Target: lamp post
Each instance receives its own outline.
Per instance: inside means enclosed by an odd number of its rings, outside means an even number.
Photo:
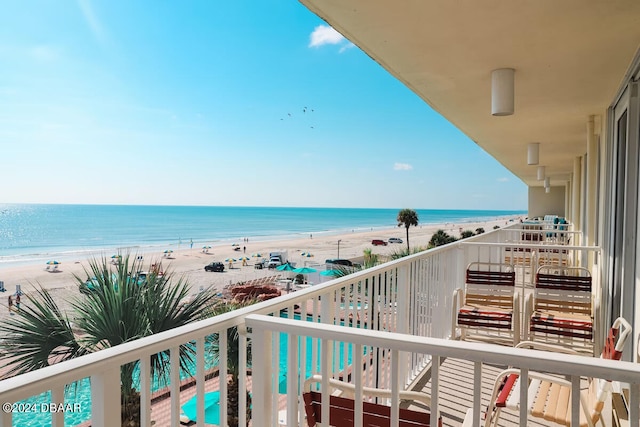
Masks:
[[[339,238],[338,243],[337,257],[339,260],[340,256],[340,252],[339,254],[340,248],[340,244],[341,240]]]

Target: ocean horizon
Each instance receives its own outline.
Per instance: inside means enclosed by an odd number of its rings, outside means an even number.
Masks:
[[[229,243],[248,238],[253,241],[275,240],[307,236],[311,234],[320,235],[338,234],[347,231],[361,231],[396,227],[397,209],[344,208],[199,206],[109,205],[53,204],[0,204],[0,263],[29,261],[54,256],[88,255],[113,250],[145,251],[160,247],[187,248],[193,243],[194,247]],[[489,220],[516,215],[527,215],[525,210],[468,210],[416,209],[421,224],[464,223]]]

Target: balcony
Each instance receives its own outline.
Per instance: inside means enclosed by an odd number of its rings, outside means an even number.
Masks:
[[[246,408],[247,390],[252,397],[252,426],[305,425],[303,408],[298,397],[306,379],[314,375],[320,377],[320,390],[328,390],[330,377],[354,384],[356,401],[361,401],[363,388],[389,389],[390,396],[376,401],[391,406],[391,426],[398,426],[399,391],[408,389],[422,391],[429,396],[432,418],[442,416],[444,425],[461,425],[467,409],[472,407],[476,415],[485,409],[496,372],[508,366],[521,368],[525,380],[530,370],[565,375],[578,391],[583,377],[605,378],[628,387],[631,425],[639,425],[640,366],[629,362],[604,361],[593,357],[540,352],[483,342],[483,337],[474,342],[451,339],[451,315],[454,290],[463,284],[465,268],[472,261],[497,262],[509,257],[515,262],[517,289],[523,296],[530,291],[534,267],[543,258],[553,256],[557,261],[590,265],[596,272],[601,258],[600,248],[526,239],[527,234],[536,233],[544,240],[553,240],[548,229],[523,230],[519,224],[508,229],[498,230],[408,257],[204,321],[125,344],[0,382],[0,401],[12,403],[49,391],[46,403],[65,404],[65,386],[90,377],[91,404],[80,410],[91,411],[90,421],[82,424],[97,427],[115,425],[114,414],[120,414],[120,366],[139,361],[142,425],[179,426],[182,405],[193,396],[217,389],[220,394],[220,425],[227,425],[229,391],[225,380],[230,372],[226,357],[219,356],[220,363],[213,367],[206,350],[206,337],[219,333],[219,350],[222,356],[228,352],[227,329],[238,328],[240,347],[239,364],[250,368],[239,372],[239,408]],[[150,361],[151,355],[170,349],[169,366],[172,377],[165,393],[153,392]],[[181,345],[192,345],[197,349],[192,379],[181,380],[178,353]],[[536,425],[523,406],[519,413],[505,414],[501,425]],[[0,427],[13,426],[23,414],[2,412]],[[65,411],[54,412],[50,416],[52,426],[74,425],[65,422]],[[579,414],[579,393],[572,393],[572,414]],[[245,425],[247,413],[240,409],[238,425]],[[204,419],[204,405],[197,408],[198,420]],[[579,233],[568,231],[572,242],[579,241]],[[527,388],[521,389],[521,401],[527,401]],[[598,274],[594,274],[594,289],[599,290]],[[38,397],[36,403],[45,403],[45,397]],[[356,414],[362,413],[360,405],[355,405]]]

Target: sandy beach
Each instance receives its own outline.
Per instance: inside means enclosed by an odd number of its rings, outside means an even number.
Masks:
[[[328,236],[308,236],[304,238],[288,240],[252,241],[251,237],[238,239],[239,251],[234,251],[234,247],[228,244],[213,246],[207,252],[201,247],[195,247],[175,250],[170,254],[165,254],[163,248],[143,253],[130,253],[134,256],[143,255],[145,267],[160,262],[164,271],[172,271],[177,276],[184,275],[191,286],[192,294],[201,289],[213,287],[220,292],[225,285],[276,275],[280,273],[273,270],[254,268],[256,258],[251,255],[258,253],[267,258],[271,251],[283,250],[288,252],[289,261],[299,266],[314,266],[323,270],[325,259],[338,258],[338,240],[340,258],[354,259],[361,258],[365,249],[372,249],[374,253],[384,256],[401,250],[407,244],[390,244],[386,246],[372,246],[371,239],[381,239],[386,241],[391,237],[397,237],[406,240],[405,227],[397,227],[387,229],[364,232],[354,232]],[[58,302],[65,307],[65,302],[78,295],[77,284],[74,274],[84,279],[87,275],[84,269],[88,267],[88,258],[60,258],[60,264],[54,269],[42,263],[1,267],[0,272],[0,280],[4,281],[6,292],[2,294],[0,318],[9,315],[7,296],[16,292],[16,285],[20,285],[23,292],[28,293],[38,284],[50,290]],[[425,224],[410,228],[410,241],[411,247],[421,246],[426,247],[433,233],[439,229],[443,229],[449,234],[455,237],[460,237],[460,230],[476,230],[479,226],[490,232],[496,225],[503,227],[511,220],[519,220],[520,216],[498,218],[492,221],[456,224]],[[234,262],[230,269],[229,263],[225,262],[225,272],[206,272],[203,267],[214,260],[222,262],[229,257],[238,259],[243,256],[251,258],[243,265],[242,261]],[[113,252],[96,255],[110,260]],[[302,257],[302,252],[310,252],[314,257]]]

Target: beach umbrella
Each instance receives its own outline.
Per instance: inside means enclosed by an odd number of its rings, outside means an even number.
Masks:
[[[205,249],[209,249],[212,247],[208,245],[206,245],[201,248]]]
[[[204,423],[219,425],[220,423],[220,391],[212,391],[204,394]],[[183,413],[192,421],[197,421],[197,407],[198,395],[196,394],[181,407]]]
[[[328,269],[330,270],[325,270],[320,272],[319,274],[323,276],[338,277],[339,277],[345,274],[345,272],[341,270],[333,269]]]
[[[250,258],[245,256],[238,258],[239,261],[246,261],[250,260]]]
[[[110,257],[113,259],[120,258],[123,256],[115,254]]]
[[[262,257],[264,256],[260,253],[254,253],[250,256],[255,257]]]
[[[228,263],[232,262],[236,262],[236,259],[234,258],[227,258],[223,261],[225,262],[229,262]]]
[[[288,262],[277,267],[276,268],[277,271],[294,271],[294,269]]]
[[[241,246],[237,243],[233,243],[232,246],[236,247],[234,246]]]
[[[291,270],[295,273],[300,274],[308,274],[316,272],[317,270],[312,268],[306,267],[300,267],[302,268],[298,268]]]
[[[55,260],[51,260],[46,263],[48,265],[59,265],[60,263],[60,262]]]
[[[174,253],[173,252],[173,250],[169,249],[168,249],[163,252],[166,254]]]
[[[301,255],[303,257],[313,257],[314,255],[312,253],[308,252],[302,252]]]

